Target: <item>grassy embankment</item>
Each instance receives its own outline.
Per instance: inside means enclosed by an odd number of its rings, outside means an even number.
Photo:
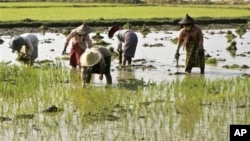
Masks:
[[[202,24],[215,23],[245,23],[250,20],[249,11],[249,5],[157,5],[135,5],[113,4],[87,3],[40,3],[1,3],[0,14],[1,12],[1,21],[0,23],[2,27],[25,26],[38,26],[43,25],[54,26],[79,25],[79,23],[86,22],[93,26],[102,26],[111,25],[115,23],[124,24],[128,22],[132,23],[132,25],[142,25],[144,24],[149,25],[176,24],[187,13],[196,19],[198,23]]]
[[[85,88],[81,87],[79,76],[71,70],[62,67],[58,64],[38,67],[10,66],[6,64],[0,63],[0,123],[1,121],[0,138],[4,140],[109,140],[201,140],[229,140],[229,124],[250,124],[249,95],[249,77],[239,77],[225,80],[221,79],[215,80],[206,80],[201,76],[191,76],[181,81],[177,79],[172,82],[165,82],[155,85],[147,85],[140,81],[136,83],[115,86],[112,88],[97,87],[90,85]],[[34,3],[40,8],[15,8],[9,7],[0,9],[0,13],[6,12],[7,16],[3,16],[2,20],[7,21],[19,21],[27,18],[40,21],[54,21],[66,19],[73,13],[68,14],[65,10],[71,9],[76,12],[93,9],[112,9],[112,7],[81,7],[75,8],[64,6],[57,7],[57,3],[53,8],[41,8],[42,4]],[[212,7],[209,12],[202,8],[192,8],[184,6],[184,9],[189,9],[189,13],[195,17],[212,16],[212,10],[217,17],[221,17],[218,13],[227,13],[225,17],[236,18],[229,15],[231,8],[217,8],[217,14]],[[173,12],[174,18],[181,18],[186,11],[185,10],[178,14],[173,11],[176,9],[182,9],[181,7],[161,6],[156,9],[165,10],[169,8],[173,10],[160,12],[157,18],[164,19]],[[238,16],[247,16],[246,9],[235,9],[232,13]],[[149,7],[147,7],[140,17],[146,19],[150,12],[146,11]],[[88,18],[95,20],[100,21],[100,13],[105,16],[105,12],[100,11],[99,16]],[[143,9],[143,7],[129,7],[123,6],[118,8],[130,9]],[[57,107],[49,113],[45,112],[53,105]],[[80,20],[89,20],[82,13]],[[58,14],[64,16],[63,18],[58,16],[53,17],[52,13]],[[125,12],[121,9],[121,11],[112,11],[112,13]],[[28,16],[21,12],[33,13]],[[110,19],[116,21],[115,14]],[[21,15],[14,18],[13,13]],[[135,18],[136,15],[129,17],[121,17],[124,18]],[[51,17],[46,20],[41,17]],[[72,16],[78,21],[79,17]],[[40,17],[41,13],[46,16]],[[87,15],[91,16],[88,11]],[[105,19],[109,18],[101,16]]]

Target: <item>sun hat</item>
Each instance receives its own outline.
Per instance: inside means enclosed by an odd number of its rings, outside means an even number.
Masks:
[[[20,51],[20,50],[25,43],[25,40],[20,36],[14,36],[10,42],[10,47],[12,50],[12,52],[17,51],[15,50],[19,51]]]
[[[117,25],[115,25],[111,27],[108,29],[108,37],[111,38],[112,38],[115,32],[119,30],[119,26]]]
[[[76,31],[77,33],[82,35],[87,34],[93,31],[92,30],[89,26],[85,25],[87,24],[82,24],[82,25],[76,28]]]
[[[187,14],[186,15],[180,22],[179,20],[179,24],[184,25],[194,24],[195,20],[192,18]]]
[[[81,55],[80,60],[81,66],[93,66],[99,62],[101,58],[101,53],[95,49],[93,48],[87,50]]]

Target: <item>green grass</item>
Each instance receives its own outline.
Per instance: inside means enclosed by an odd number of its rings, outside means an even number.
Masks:
[[[1,15],[1,21],[16,21],[26,19],[28,18],[34,20],[47,20],[51,21],[64,20],[83,20],[114,19],[139,19],[162,18],[180,18],[184,17],[186,13],[190,14],[193,18],[206,17],[216,18],[227,17],[248,17],[249,15],[248,5],[231,7],[227,6],[209,6],[205,7],[201,5],[197,6],[191,5],[186,6],[180,5],[181,6],[165,5],[156,6],[148,5],[143,6],[125,5],[103,4],[87,4],[65,3],[1,3],[1,7],[0,11]]]
[[[171,82],[164,82],[154,85],[148,85],[144,87],[139,83],[137,89],[129,89],[128,85],[117,87],[97,87],[91,84],[84,88],[81,87],[81,83],[79,70],[71,70],[64,68],[57,64],[51,65],[45,65],[37,67],[21,66],[10,66],[0,62],[0,103],[1,139],[6,140],[63,140],[113,140],[155,140],[163,140],[167,138],[170,140],[186,140],[188,135],[189,140],[229,140],[229,124],[247,124],[250,122],[249,91],[250,78],[246,77],[239,77],[235,78],[211,80],[207,79],[202,75],[189,75],[182,80],[177,79]],[[48,113],[42,112],[55,104],[60,110],[59,112]],[[9,118],[12,120],[5,120]]]

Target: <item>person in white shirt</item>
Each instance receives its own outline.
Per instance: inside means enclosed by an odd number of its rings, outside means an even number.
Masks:
[[[34,61],[38,56],[38,45],[39,41],[37,36],[33,34],[29,33],[25,33],[17,36],[15,36],[13,37],[10,42],[10,48],[11,48],[13,53],[17,51],[20,55],[22,52],[23,56],[23,61],[30,61],[32,64]]]
[[[109,38],[113,38],[114,35],[118,40],[119,41],[118,45],[119,59],[119,63],[123,65],[121,66],[126,66],[126,63],[128,63],[128,66],[131,66],[132,58],[133,58],[135,54],[138,41],[138,38],[135,32],[130,30],[119,30],[119,26],[117,25],[115,25],[110,28],[109,29],[108,34]]]

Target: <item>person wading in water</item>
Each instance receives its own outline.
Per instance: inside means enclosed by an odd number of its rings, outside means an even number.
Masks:
[[[178,58],[180,54],[179,55],[179,50],[182,45],[185,51],[186,51],[185,66],[185,72],[187,73],[191,73],[192,68],[195,67],[200,67],[200,73],[203,74],[204,74],[205,68],[205,58],[203,44],[203,36],[201,28],[198,25],[194,24],[195,22],[187,13],[186,16],[178,23],[182,26],[182,30],[181,28],[178,39],[178,46],[176,51],[175,58]]]

